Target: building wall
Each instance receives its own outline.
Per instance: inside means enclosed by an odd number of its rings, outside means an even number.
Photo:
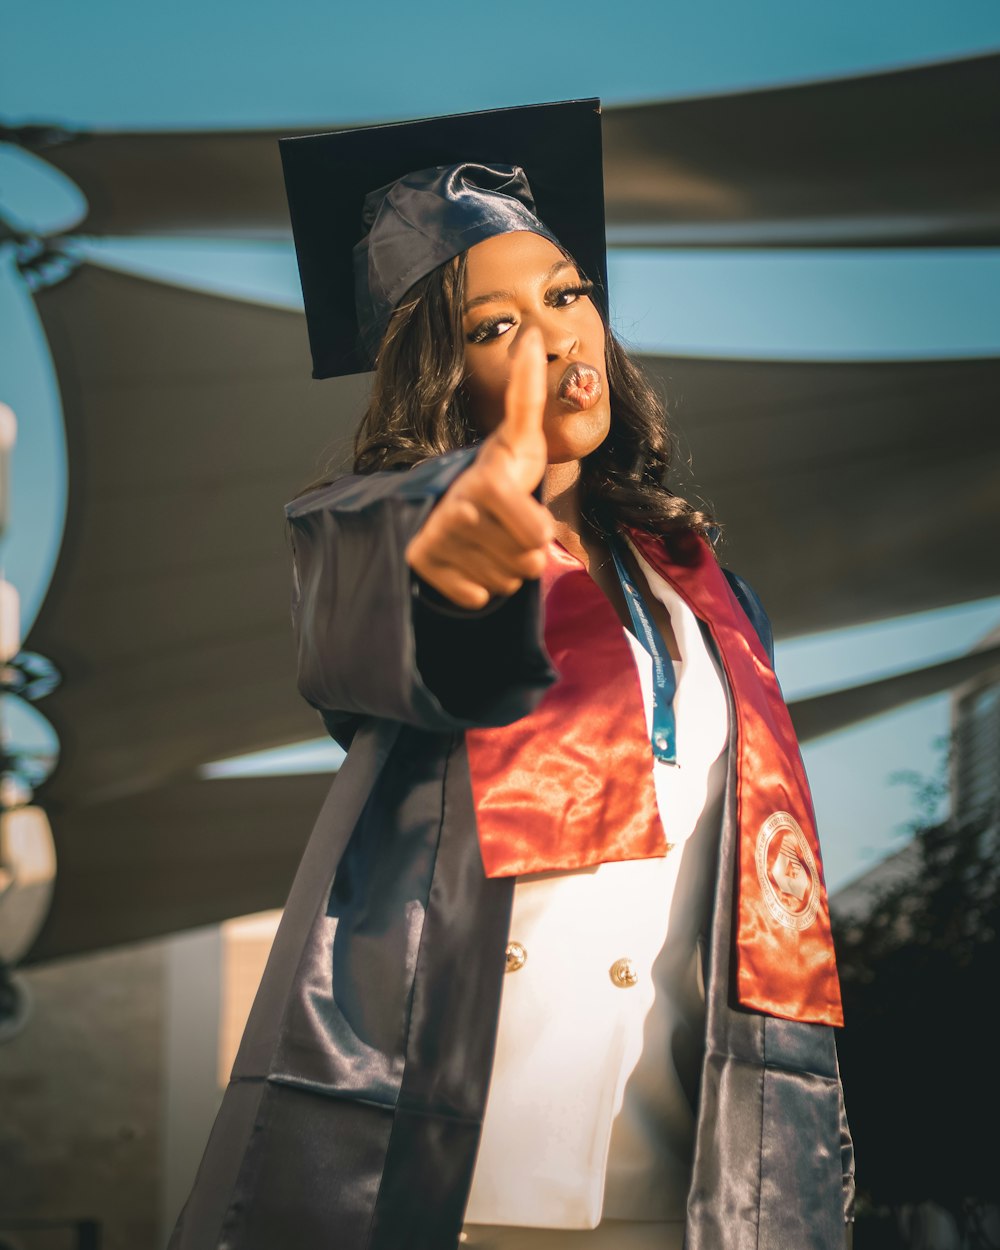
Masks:
[[[34,1005],[24,1030],[0,1046],[0,1250],[71,1250],[78,1244],[70,1228],[17,1228],[24,1222],[74,1223],[87,1218],[101,1224],[101,1250],[163,1250],[192,1182],[224,1089],[281,913],[273,912],[187,932],[170,938],[30,968],[22,972]]]
[[[33,1001],[33,1012],[24,1030],[0,1046],[0,1236],[14,1246],[73,1246],[68,1234],[6,1233],[12,1220],[101,1220],[103,1228],[102,1250],[159,1250],[160,1210],[160,1126],[163,1091],[165,946],[155,943],[66,960],[24,972]]]

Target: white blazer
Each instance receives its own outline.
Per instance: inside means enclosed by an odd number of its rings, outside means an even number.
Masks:
[[[666,837],[672,848],[664,858],[616,862],[567,872],[553,871],[518,878],[515,885],[508,964],[516,966],[504,978],[495,1061],[478,1157],[465,1218],[467,1225],[515,1225],[557,1229],[593,1229],[603,1219],[684,1221],[694,1132],[693,1096],[704,1047],[704,989],[700,973],[699,937],[707,927],[727,761],[728,715],[723,675],[706,647],[697,619],[676,592],[635,553],[652,591],[667,607],[683,659],[675,664],[678,768],[649,760]],[[652,716],[652,662],[642,645],[627,630],[650,728]]]

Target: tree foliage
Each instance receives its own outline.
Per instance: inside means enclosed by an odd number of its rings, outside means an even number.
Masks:
[[[917,829],[913,874],[883,891],[864,918],[834,922],[847,1025],[838,1042],[848,1110],[855,1141],[860,1189],[873,1206],[898,1208],[903,1204],[932,1200],[958,1214],[1000,1198],[1000,1068],[998,1061],[997,999],[1000,981],[1000,832],[985,819],[960,825],[944,822]]]

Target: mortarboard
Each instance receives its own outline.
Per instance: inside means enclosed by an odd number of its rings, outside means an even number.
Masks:
[[[367,371],[372,367],[373,341],[384,327],[386,300],[394,306],[410,286],[433,267],[490,234],[531,227],[532,214],[573,257],[596,286],[595,295],[608,313],[600,100],[586,99],[453,115],[278,140],[302,287],[315,379]],[[388,194],[399,200],[393,224],[405,223],[420,194],[455,194],[455,171],[444,168],[467,163],[474,167],[457,190],[481,201],[463,212],[478,225],[461,239],[462,221],[439,215],[440,237],[430,242],[414,233],[413,255],[416,272],[405,272],[400,259],[407,246],[405,237],[381,246],[383,265],[373,268],[360,247]],[[483,197],[499,192],[500,212],[491,225],[482,226]],[[424,178],[407,179],[422,170]]]

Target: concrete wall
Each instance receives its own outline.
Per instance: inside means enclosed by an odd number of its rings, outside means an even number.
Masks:
[[[116,950],[52,963],[21,972],[33,999],[33,1011],[22,1033],[0,1045],[0,1250],[75,1250],[76,1242],[69,1229],[14,1229],[24,1221],[100,1221],[102,1250],[163,1250],[193,1180],[217,1110],[280,915],[272,912]]]
[[[159,1250],[161,1196],[159,1182],[163,1086],[165,943],[155,943],[63,961],[24,972],[35,1006],[25,1030],[0,1047],[0,1231],[13,1219],[100,1219],[103,1225],[102,1250]],[[71,1245],[64,1234],[0,1234],[16,1246]]]

